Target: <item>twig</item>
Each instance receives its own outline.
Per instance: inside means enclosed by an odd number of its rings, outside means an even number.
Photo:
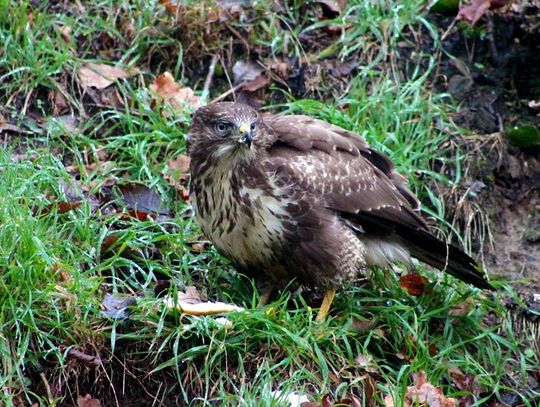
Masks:
[[[39,375],[46,389],[47,397],[49,402],[52,403],[54,402],[54,398],[49,384],[45,375],[42,371]]]
[[[212,82],[215,71],[216,66],[218,59],[217,55],[214,54],[212,57],[207,76],[204,85],[202,93],[201,102],[203,105],[207,98],[208,98],[209,92],[210,87]]]
[[[241,83],[231,88],[214,99],[209,103],[214,103],[219,101],[225,98],[231,94],[235,92],[241,88],[245,85],[245,83]]]
[[[457,17],[453,19],[453,20],[441,37],[440,41],[443,42],[450,33],[454,27],[458,19]]]
[[[99,356],[91,355],[85,353],[81,351],[74,348],[71,348],[68,352],[68,357],[73,358],[88,367],[96,368],[101,365],[101,359]]]
[[[486,25],[486,29],[488,42],[491,56],[493,65],[497,68],[500,64],[500,60],[498,52],[496,46],[495,42],[494,29],[493,14],[489,11],[486,15],[487,20]]]

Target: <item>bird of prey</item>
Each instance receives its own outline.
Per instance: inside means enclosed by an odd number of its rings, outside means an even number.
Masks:
[[[451,274],[479,288],[492,289],[473,259],[459,249],[440,240],[431,233],[419,213],[419,201],[407,187],[405,178],[397,173],[390,159],[373,149],[357,134],[326,122],[303,115],[264,116],[249,106],[231,102],[221,102],[201,107],[195,113],[187,138],[191,177],[191,200],[199,225],[220,253],[229,258],[238,270],[252,276],[264,276],[275,286],[282,286],[294,279],[306,285],[323,289],[325,294],[316,320],[325,319],[338,287],[366,275],[371,266],[386,268],[396,263],[410,266],[412,257]]]

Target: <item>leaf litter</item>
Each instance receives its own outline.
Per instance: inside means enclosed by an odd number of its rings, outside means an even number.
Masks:
[[[80,68],[77,75],[80,82],[83,87],[93,87],[97,89],[103,89],[109,86],[119,79],[125,79],[133,76],[137,74],[138,70],[135,69],[127,70],[122,67],[90,62],[84,65]]]
[[[158,108],[163,105],[171,107],[174,113],[182,113],[186,107],[197,109],[200,105],[200,97],[194,94],[194,91],[188,87],[183,87],[175,81],[171,73],[167,71],[156,77],[153,83],[149,84],[149,88],[152,92]],[[164,116],[168,115],[167,111],[163,111]]]

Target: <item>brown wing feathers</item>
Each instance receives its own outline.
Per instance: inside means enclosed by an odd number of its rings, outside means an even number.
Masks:
[[[475,261],[456,247],[447,244],[430,234],[425,223],[416,211],[419,207],[419,202],[412,192],[407,188],[405,178],[396,172],[392,163],[386,156],[372,149],[360,136],[336,126],[305,116],[274,116],[264,120],[273,131],[277,141],[288,146],[289,150],[277,147],[272,153],[277,157],[287,158],[282,161],[294,163],[296,155],[300,157],[317,171],[317,175],[312,174],[312,183],[325,183],[324,189],[328,207],[341,213],[343,217],[349,221],[360,225],[360,230],[379,235],[384,234],[397,238],[410,252],[412,256],[436,268],[445,269],[451,274],[478,287],[492,289],[479,271]],[[354,172],[347,176],[341,175],[345,166]],[[333,157],[330,161],[317,152],[323,152]],[[333,179],[329,178],[328,171],[337,178]]]

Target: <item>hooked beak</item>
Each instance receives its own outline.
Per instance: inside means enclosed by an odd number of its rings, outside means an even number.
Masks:
[[[239,143],[247,145],[248,148],[250,148],[253,137],[251,130],[250,125],[243,123],[239,128],[240,136],[241,136],[239,140],[238,141]]]

